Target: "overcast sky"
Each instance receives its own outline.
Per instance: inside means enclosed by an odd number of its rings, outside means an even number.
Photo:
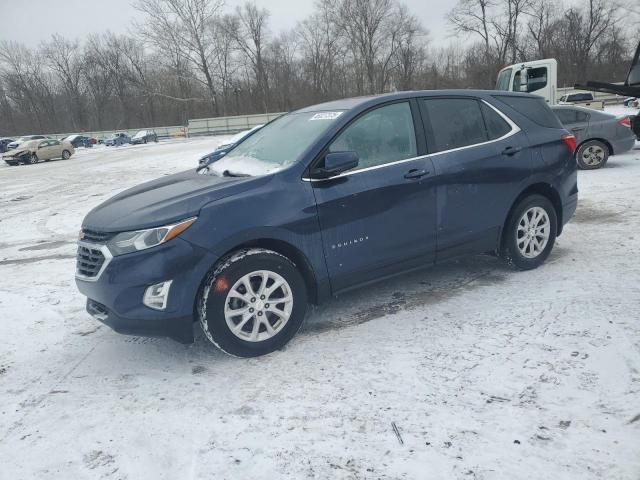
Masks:
[[[19,41],[31,46],[37,46],[41,41],[49,38],[54,33],[59,33],[69,38],[83,39],[88,34],[110,30],[116,33],[125,33],[130,29],[131,19],[140,18],[140,14],[131,6],[132,0],[0,0],[0,39]],[[451,41],[444,16],[454,3],[450,0],[405,0],[404,2],[430,32],[430,37],[434,44],[443,45]],[[314,0],[255,0],[258,6],[267,8],[271,12],[270,27],[272,33],[292,28],[314,10]],[[231,11],[244,0],[225,0],[225,10]]]

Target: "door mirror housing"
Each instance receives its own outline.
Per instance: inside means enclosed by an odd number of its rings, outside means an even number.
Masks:
[[[520,80],[519,91],[522,92],[528,92],[528,68],[522,68],[520,71]]]
[[[327,153],[324,159],[324,166],[314,168],[311,172],[311,178],[318,179],[324,179],[333,177],[351,169],[357,166],[359,162],[359,158],[357,153],[352,151],[345,151],[341,152]]]

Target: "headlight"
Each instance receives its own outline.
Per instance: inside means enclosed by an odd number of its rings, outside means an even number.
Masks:
[[[149,229],[134,231],[120,233],[107,242],[107,247],[114,256],[130,253],[153,247],[166,242],[176,237],[194,223],[198,217],[194,217],[175,224]]]

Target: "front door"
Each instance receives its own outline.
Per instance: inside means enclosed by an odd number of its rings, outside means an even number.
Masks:
[[[408,100],[375,108],[364,113],[347,126],[330,144],[327,152],[354,151],[359,155],[359,165],[352,170],[327,180],[312,180],[322,234],[324,251],[333,292],[338,292],[368,281],[403,270],[433,262],[435,249],[435,189],[432,176],[433,166],[430,159],[424,155],[424,141],[417,141],[414,117],[420,122],[416,104],[412,106]],[[421,136],[421,124],[418,131]]]

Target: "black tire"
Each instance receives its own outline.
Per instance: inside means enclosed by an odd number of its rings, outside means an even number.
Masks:
[[[144,140],[144,144],[147,144],[147,140],[146,137]]]
[[[519,202],[512,210],[506,222],[503,234],[503,239],[501,253],[502,258],[510,265],[520,270],[528,270],[536,268],[542,264],[548,257],[554,245],[557,234],[557,215],[554,207],[548,198],[541,195],[534,194],[526,197]],[[542,250],[531,259],[522,252],[518,245],[526,234],[524,232],[520,233],[518,228],[525,213],[530,211],[533,207],[538,207],[542,209],[546,212],[548,219],[549,236],[546,244]],[[534,255],[533,250],[528,254]],[[541,235],[536,238],[541,239]]]
[[[62,157],[64,160],[68,160],[70,158],[71,154],[71,152],[65,149],[62,153]]]
[[[28,163],[33,165],[38,163],[40,161],[35,153],[33,155],[32,153],[30,157],[29,158]]]
[[[239,357],[253,357],[268,354],[283,347],[297,333],[303,322],[307,308],[307,292],[304,280],[294,263],[284,256],[270,250],[254,248],[240,250],[220,261],[206,277],[199,294],[197,304],[198,315],[203,331],[208,339],[225,353]],[[293,301],[290,317],[275,335],[262,341],[247,341],[234,334],[228,325],[224,313],[225,305],[229,300],[228,293],[241,277],[259,270],[271,271],[282,277],[287,282]],[[258,317],[254,315],[246,324],[247,330],[251,330]],[[268,319],[266,312],[261,320]],[[262,330],[262,326],[257,327]]]
[[[590,170],[602,168],[606,163],[609,157],[609,149],[607,145],[597,140],[590,140],[580,145],[576,152],[575,156],[578,167],[585,170]]]

